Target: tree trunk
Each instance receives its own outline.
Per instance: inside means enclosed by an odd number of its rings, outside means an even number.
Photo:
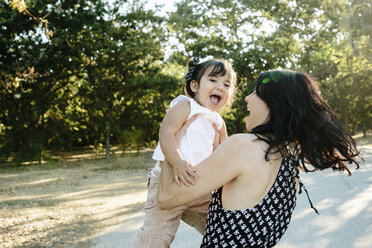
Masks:
[[[364,120],[363,123],[363,138],[366,138],[367,136],[367,128]]]
[[[110,159],[110,122],[107,121],[106,124],[106,159]]]

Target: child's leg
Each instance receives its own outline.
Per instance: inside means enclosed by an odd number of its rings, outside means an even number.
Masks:
[[[209,208],[209,204],[211,199],[211,194],[209,194],[205,196],[198,199],[187,204],[187,210],[183,213],[182,218],[183,221],[189,225],[195,228],[200,234],[204,235],[205,227]]]
[[[143,225],[140,228],[135,239],[134,244],[134,248],[168,248],[173,240],[180,223],[180,219],[186,207],[187,206],[183,206],[170,210],[159,210],[157,203],[157,197],[158,185],[159,173],[155,173],[153,176],[149,171],[148,182],[148,192],[147,199],[144,210],[145,212],[145,217]]]

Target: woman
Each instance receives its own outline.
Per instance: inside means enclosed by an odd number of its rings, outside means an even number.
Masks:
[[[262,73],[258,77],[254,92],[246,97],[247,109],[250,113],[246,120],[246,126],[250,133],[233,135],[219,145],[209,158],[196,165],[198,178],[194,185],[189,187],[179,186],[172,180],[172,169],[163,163],[159,184],[158,203],[160,208],[169,209],[193,200],[214,190],[208,216],[206,228],[201,247],[273,247],[286,231],[296,204],[296,183],[303,187],[298,175],[299,168],[307,172],[329,168],[350,172],[345,164],[353,162],[359,167],[355,157],[359,155],[354,140],[343,128],[339,120],[322,98],[315,82],[309,75],[298,72],[275,70]]]

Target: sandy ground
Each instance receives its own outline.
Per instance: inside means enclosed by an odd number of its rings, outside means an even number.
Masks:
[[[132,247],[134,237],[143,220],[144,214],[142,210],[146,197],[146,180],[147,168],[152,167],[151,152],[147,151],[136,157],[132,154],[107,160],[94,160],[75,162],[62,162],[39,165],[23,166],[18,168],[0,167],[0,247],[66,247],[101,248]],[[353,176],[326,171],[302,175],[303,182],[308,189],[312,200],[320,212],[318,217],[310,207],[305,194],[300,195],[292,221],[287,232],[276,247],[332,248],[341,247],[372,248],[372,169],[372,139],[359,141],[366,163],[358,170],[353,170]],[[185,224],[181,223],[179,230],[171,247],[177,248],[186,247],[199,247],[202,236]]]
[[[299,195],[297,205],[291,222],[287,231],[276,247],[281,248],[372,248],[372,145],[360,145],[367,163],[358,170],[352,169],[353,176],[348,176],[345,174],[336,173],[329,170],[321,172],[300,175],[302,180],[309,192],[312,201],[320,212],[319,216],[311,209],[305,193]],[[138,229],[141,225],[144,216],[143,212],[136,212],[121,225],[109,227],[100,234],[91,240],[94,244],[94,248],[132,247],[134,238]],[[202,236],[190,227],[182,222],[171,247],[180,248],[199,247],[201,242]],[[145,201],[145,194],[140,190],[140,195]],[[128,204],[134,204],[134,202]]]
[[[61,162],[49,164],[25,166],[17,168],[0,168],[0,248],[21,247],[78,247],[85,248],[93,246],[92,239],[105,228],[124,223],[143,208],[143,200],[146,196],[146,166],[152,166],[151,152],[144,152],[139,156],[128,155],[122,158],[114,158],[108,161],[103,159],[77,162]]]

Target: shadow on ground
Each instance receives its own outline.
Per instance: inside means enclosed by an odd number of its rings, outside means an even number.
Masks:
[[[372,248],[372,241],[369,236],[372,232],[372,145],[362,145],[361,148],[365,161],[365,165],[362,165],[359,170],[352,169],[353,176],[349,176],[345,173],[333,172],[329,170],[301,175],[302,180],[309,192],[312,201],[319,211],[321,215],[318,215],[311,209],[305,193],[299,195],[297,205],[290,225],[287,231],[279,243],[276,247],[281,248],[311,248],[315,247],[320,248],[338,248],[342,247],[355,248]],[[144,216],[142,211],[138,211],[133,213],[131,218],[120,225],[108,228],[91,240],[94,244],[94,248],[132,247],[134,238],[142,222]],[[171,248],[195,247],[199,247],[201,242],[202,236],[190,227],[182,223]]]

